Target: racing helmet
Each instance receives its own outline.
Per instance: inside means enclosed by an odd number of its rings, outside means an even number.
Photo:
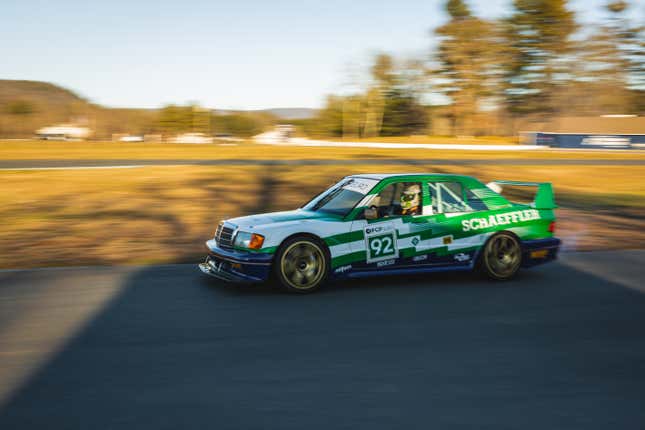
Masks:
[[[421,204],[421,188],[419,184],[414,183],[405,185],[401,193],[400,198],[400,202],[402,210],[408,210],[417,207]]]

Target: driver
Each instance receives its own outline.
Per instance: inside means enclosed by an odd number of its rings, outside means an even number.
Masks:
[[[419,184],[414,183],[412,184],[406,184],[400,196],[400,200],[402,215],[421,215],[421,189]]]

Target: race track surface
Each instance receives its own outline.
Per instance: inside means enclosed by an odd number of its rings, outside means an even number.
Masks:
[[[202,276],[194,265],[66,268],[0,272],[0,429],[330,429],[636,429],[645,426],[645,298],[645,251],[567,254],[560,262],[525,271],[512,283],[491,283],[465,273],[339,282],[316,294],[305,296],[286,295],[262,286],[233,287]]]

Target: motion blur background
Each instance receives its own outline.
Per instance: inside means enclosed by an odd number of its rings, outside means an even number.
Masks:
[[[0,267],[148,262],[194,261],[202,255],[202,245],[221,217],[292,208],[344,175],[365,171],[433,171],[471,174],[482,179],[522,179],[554,182],[566,249],[639,248],[644,246],[645,119],[645,1],[522,0],[350,1],[125,2],[27,1],[0,3],[0,178]]]
[[[0,429],[353,429],[574,429],[643,428],[645,367],[645,179],[645,0],[109,0],[0,0]],[[205,276],[197,268],[221,218],[296,208],[343,176],[363,172],[427,172],[467,174],[486,182],[496,179],[552,182],[558,206],[556,233],[563,241],[559,261],[519,273],[513,282],[489,282],[466,273],[384,277],[331,283],[315,295],[287,296],[264,286],[230,285]]]

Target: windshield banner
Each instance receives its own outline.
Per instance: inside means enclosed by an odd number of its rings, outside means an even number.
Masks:
[[[351,191],[357,192],[363,195],[367,194],[376,184],[378,181],[372,179],[360,178],[354,178],[341,188]]]

